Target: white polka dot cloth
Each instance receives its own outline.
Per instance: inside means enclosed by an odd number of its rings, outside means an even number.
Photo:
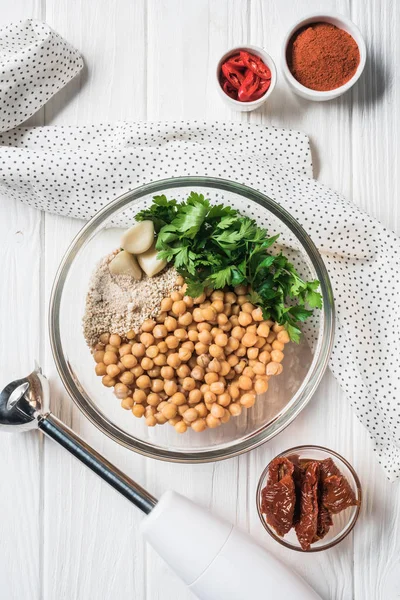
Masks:
[[[400,371],[396,357],[400,355],[400,327],[399,238],[338,194],[312,179],[311,157],[307,138],[304,134],[262,126],[234,123],[120,123],[105,126],[20,128],[0,134],[0,193],[35,207],[60,214],[87,219],[106,203],[120,194],[143,183],[171,176],[192,175],[218,176],[245,184],[266,193],[287,209],[303,226],[317,245],[329,272],[335,296],[337,315],[337,332],[330,367],[371,436],[380,462],[392,481],[400,475],[400,397],[398,386]],[[81,65],[76,53],[55,34],[51,33],[63,72],[56,85],[49,72],[49,79],[57,88]],[[27,89],[14,85],[13,103],[23,103],[30,96],[36,99],[36,108],[48,98],[36,95],[45,82],[34,77]],[[9,53],[4,50],[4,33],[0,32],[1,50],[0,78],[9,80],[12,48],[19,52],[20,42],[9,39]],[[32,113],[25,109],[18,115],[16,110],[11,114],[7,106],[8,96],[0,95],[0,116],[8,109],[10,128]],[[50,47],[48,61],[53,56]]]

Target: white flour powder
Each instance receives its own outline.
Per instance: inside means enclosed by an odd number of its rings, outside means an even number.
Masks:
[[[156,316],[160,311],[161,300],[178,287],[175,283],[177,273],[174,268],[168,268],[150,279],[145,274],[139,282],[128,276],[111,274],[108,267],[109,263],[115,255],[117,251],[105,257],[100,261],[91,277],[86,302],[85,313],[83,319],[83,331],[87,344],[91,347],[98,343],[99,337],[103,332],[116,333],[123,336],[130,330],[137,332],[140,326],[145,319]]]

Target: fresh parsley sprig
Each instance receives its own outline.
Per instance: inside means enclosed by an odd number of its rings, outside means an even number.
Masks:
[[[251,302],[262,308],[264,318],[273,320],[284,325],[292,341],[299,342],[301,333],[298,325],[311,316],[314,308],[321,308],[322,302],[318,281],[305,282],[299,275],[294,267],[282,253],[275,255],[269,254],[268,249],[277,241],[279,234],[269,238],[266,230],[257,226],[254,220],[243,216],[236,210],[228,206],[211,204],[203,195],[192,192],[186,201],[179,203],[175,200],[168,200],[164,195],[154,197],[151,207],[136,214],[137,221],[152,220],[157,234],[156,247],[159,251],[158,257],[172,262],[187,284],[187,293],[194,297],[201,295],[206,287],[216,289],[243,284],[249,286]]]

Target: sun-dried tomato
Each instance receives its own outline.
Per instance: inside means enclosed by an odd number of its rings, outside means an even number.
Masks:
[[[308,550],[315,538],[317,533],[318,519],[318,489],[319,467],[318,461],[310,461],[305,470],[301,486],[300,511],[299,519],[295,526],[295,530],[300,544],[303,550]]]
[[[336,514],[351,506],[356,506],[358,503],[353,490],[345,477],[337,467],[331,458],[327,458],[320,463],[322,490],[322,503],[331,513]]]
[[[262,500],[261,509],[266,518],[267,523],[277,531],[278,535],[283,536],[291,529],[293,522],[293,516],[295,504],[295,488],[293,478],[294,465],[286,458],[282,457],[277,457],[270,463],[266,487],[262,491]]]

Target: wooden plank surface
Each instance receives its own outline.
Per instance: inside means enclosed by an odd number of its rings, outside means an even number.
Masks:
[[[356,0],[217,0],[134,0],[107,1],[47,0],[36,4],[28,0],[15,0],[12,6],[2,0],[1,23],[26,17],[42,17],[81,51],[86,61],[86,71],[48,103],[44,112],[45,124],[77,124],[146,119],[221,119],[268,123],[303,130],[311,136],[315,171],[318,178],[343,193],[399,232],[398,183],[399,86],[397,68],[400,56],[397,34],[400,17],[397,3]],[[51,359],[45,317],[52,280],[61,257],[79,226],[79,222],[36,212],[1,198],[0,223],[3,280],[12,292],[1,299],[0,323],[3,338],[15,343],[0,346],[1,383],[28,372],[34,357],[39,357],[52,383],[52,410],[90,443],[157,496],[170,486],[250,531],[256,539],[304,575],[325,600],[394,600],[400,596],[399,539],[400,492],[398,484],[389,484],[374,457],[368,435],[356,419],[348,401],[328,373],[311,402],[294,423],[270,443],[245,456],[212,465],[184,466],[158,463],[139,457],[106,439],[76,410],[61,388]],[[23,514],[23,499],[28,497],[31,511],[21,524],[3,518],[0,524],[0,597],[16,599],[72,600],[111,599],[185,600],[193,597],[138,536],[139,513],[51,442],[42,442],[38,436],[0,437],[0,457],[5,491],[0,496],[1,514],[13,504]],[[264,46],[279,64],[282,38],[292,22],[303,15],[317,10],[336,10],[351,17],[360,27],[368,42],[370,59],[364,77],[349,95],[329,103],[311,103],[291,95],[281,77],[275,94],[262,110],[249,115],[228,110],[215,93],[214,64],[225,49],[245,42]],[[279,547],[264,534],[255,511],[254,494],[259,474],[269,459],[282,449],[301,443],[321,443],[345,455],[359,472],[364,488],[364,504],[359,524],[346,541],[328,552],[306,557]],[[26,565],[26,577],[17,576],[20,563]],[[43,123],[43,112],[36,117],[36,123]],[[26,340],[22,348],[14,340]]]

